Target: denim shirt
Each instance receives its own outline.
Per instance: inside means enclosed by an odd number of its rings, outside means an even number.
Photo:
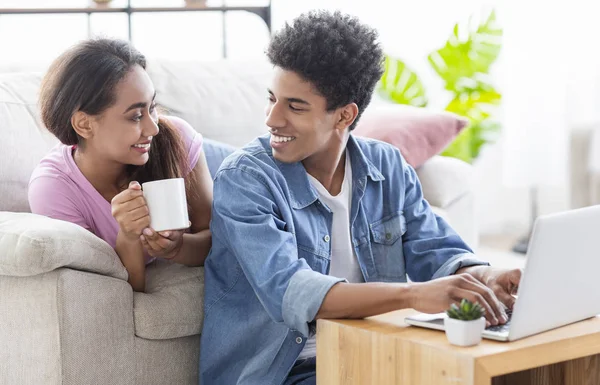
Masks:
[[[212,222],[212,248],[205,264],[204,324],[201,338],[200,375],[202,385],[225,384],[280,385],[287,376],[313,329],[315,317],[327,293],[334,284],[345,280],[327,275],[330,267],[332,214],[310,183],[302,163],[284,163],[274,160],[269,142],[269,134],[258,138],[226,159],[215,176]],[[407,282],[407,276],[413,281],[425,281],[455,273],[459,268],[485,263],[475,259],[470,249],[442,218],[435,215],[424,197],[414,169],[406,163],[397,149],[387,144],[350,135],[346,151],[352,163],[352,199],[350,213],[351,239],[365,282]]]

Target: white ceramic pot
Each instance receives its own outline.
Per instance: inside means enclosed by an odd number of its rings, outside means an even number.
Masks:
[[[481,342],[482,337],[482,333],[485,328],[486,322],[484,316],[477,320],[467,321],[454,319],[447,317],[444,322],[446,336],[451,344],[459,346],[472,346]]]

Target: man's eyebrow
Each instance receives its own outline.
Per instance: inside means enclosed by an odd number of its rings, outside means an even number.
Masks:
[[[312,105],[309,102],[299,98],[290,97],[292,98],[285,98],[288,102],[292,103],[296,103],[303,104],[308,106]],[[273,92],[269,89],[267,89],[268,93],[272,96],[274,96]]]
[[[146,108],[148,104],[145,102],[138,102],[140,103],[135,103],[128,107],[124,112],[124,114],[128,112],[133,109],[142,108]],[[156,97],[156,91],[155,91],[153,96],[152,101],[154,101]]]
[[[309,102],[302,99],[296,98],[287,98],[288,101],[293,103],[297,103],[307,105],[311,106]]]

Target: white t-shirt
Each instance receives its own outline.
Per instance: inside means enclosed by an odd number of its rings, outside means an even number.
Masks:
[[[340,278],[344,278],[351,283],[356,283],[365,282],[351,242],[350,225],[350,211],[352,196],[352,172],[350,158],[346,153],[345,170],[344,177],[340,193],[336,196],[332,196],[322,184],[315,178],[308,174],[310,183],[318,192],[321,202],[328,206],[333,213],[331,235],[330,234],[331,250],[331,255],[329,275]],[[316,341],[313,335],[307,341],[298,359],[304,359],[316,356]]]

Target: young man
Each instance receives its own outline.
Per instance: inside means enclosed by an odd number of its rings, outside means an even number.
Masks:
[[[350,133],[370,101],[375,84],[381,76],[383,55],[374,30],[361,24],[357,19],[337,13],[313,12],[300,17],[273,37],[266,53],[274,66],[274,78],[268,90],[267,121],[270,133],[257,139],[225,160],[215,178],[212,229],[212,250],[205,264],[205,320],[202,334],[200,367],[202,384],[315,384],[315,320],[321,318],[360,318],[404,308],[412,308],[425,312],[441,312],[464,297],[486,307],[488,320],[492,325],[507,321],[502,303],[511,308],[513,293],[520,279],[520,271],[494,270],[474,257],[470,249],[442,218],[436,216],[424,198],[415,172],[405,161],[397,149],[381,142],[356,138]]]

